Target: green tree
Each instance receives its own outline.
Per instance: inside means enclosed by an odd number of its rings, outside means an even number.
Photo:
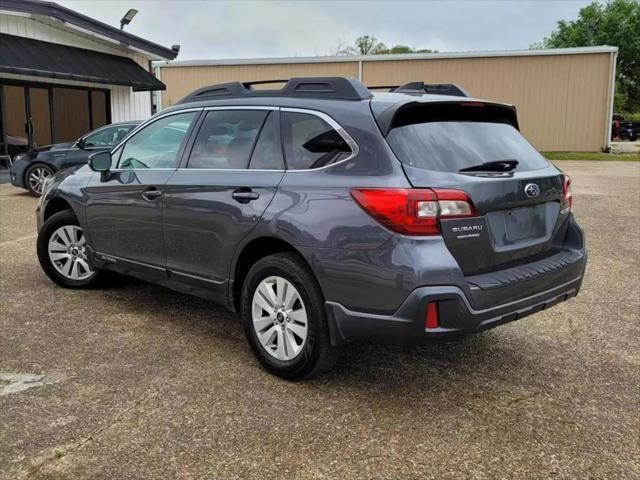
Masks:
[[[378,41],[375,37],[367,35],[356,38],[355,44],[359,54],[364,55],[379,54],[384,53],[388,50],[385,44]]]
[[[356,38],[354,46],[347,46],[345,47],[340,43],[337,50],[337,55],[367,55],[390,54],[424,53],[433,53],[438,51],[436,50],[424,49],[414,49],[409,46],[400,44],[388,47],[373,36],[367,35]]]
[[[617,59],[615,109],[620,112],[640,112],[640,0],[612,0],[605,3],[596,1],[581,9],[577,21],[559,21],[555,30],[541,42],[532,46],[534,48],[557,48],[580,47],[607,45],[619,47]]]

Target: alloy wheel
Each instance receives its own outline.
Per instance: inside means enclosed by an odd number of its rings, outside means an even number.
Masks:
[[[49,258],[57,272],[66,278],[72,280],[84,280],[95,274],[87,260],[85,246],[85,238],[82,230],[79,226],[73,225],[66,225],[55,230],[49,240],[48,249]]]
[[[292,283],[280,276],[270,276],[261,281],[254,293],[252,303],[252,317],[254,330],[261,345],[269,354],[279,360],[287,361],[296,357],[303,349],[307,340],[308,328],[308,322],[306,308],[298,291]]]
[[[53,174],[50,169],[41,165],[30,170],[28,178],[28,183],[32,191],[37,194],[41,196],[43,189],[45,180]]]

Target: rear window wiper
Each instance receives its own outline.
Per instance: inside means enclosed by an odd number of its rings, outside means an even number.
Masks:
[[[481,172],[485,171],[494,172],[507,172],[511,171],[516,168],[519,162],[513,159],[507,159],[505,160],[491,161],[468,167],[463,168],[458,171],[461,172],[472,172],[476,171]]]

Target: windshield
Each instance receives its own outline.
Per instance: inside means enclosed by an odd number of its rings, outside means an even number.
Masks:
[[[402,163],[418,168],[446,172],[457,172],[464,168],[470,167],[485,163],[506,160],[517,160],[517,165],[513,171],[523,171],[539,169],[548,166],[547,161],[512,125],[501,123],[454,121],[409,124],[392,129],[388,134],[387,139],[392,149]]]

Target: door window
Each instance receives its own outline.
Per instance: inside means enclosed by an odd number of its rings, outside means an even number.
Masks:
[[[282,112],[282,135],[287,168],[291,170],[303,170],[317,168],[332,164],[348,157],[353,152],[345,140],[337,131],[326,122],[317,116],[311,114],[290,112]]]
[[[120,125],[104,128],[85,137],[85,147],[106,147],[115,145],[122,141],[126,136],[136,125]]]
[[[125,144],[121,152],[119,164],[120,169],[174,168],[177,162],[177,158],[191,125],[198,112],[186,112],[161,118],[142,129],[130,138]]]
[[[270,112],[258,110],[218,110],[209,111],[198,133],[192,149],[187,168],[210,169],[246,169],[260,133],[263,129]]]
[[[272,111],[266,119],[261,131],[252,155],[249,165],[249,169],[266,170],[283,170],[284,168],[280,146],[280,142],[277,136],[275,115]]]

